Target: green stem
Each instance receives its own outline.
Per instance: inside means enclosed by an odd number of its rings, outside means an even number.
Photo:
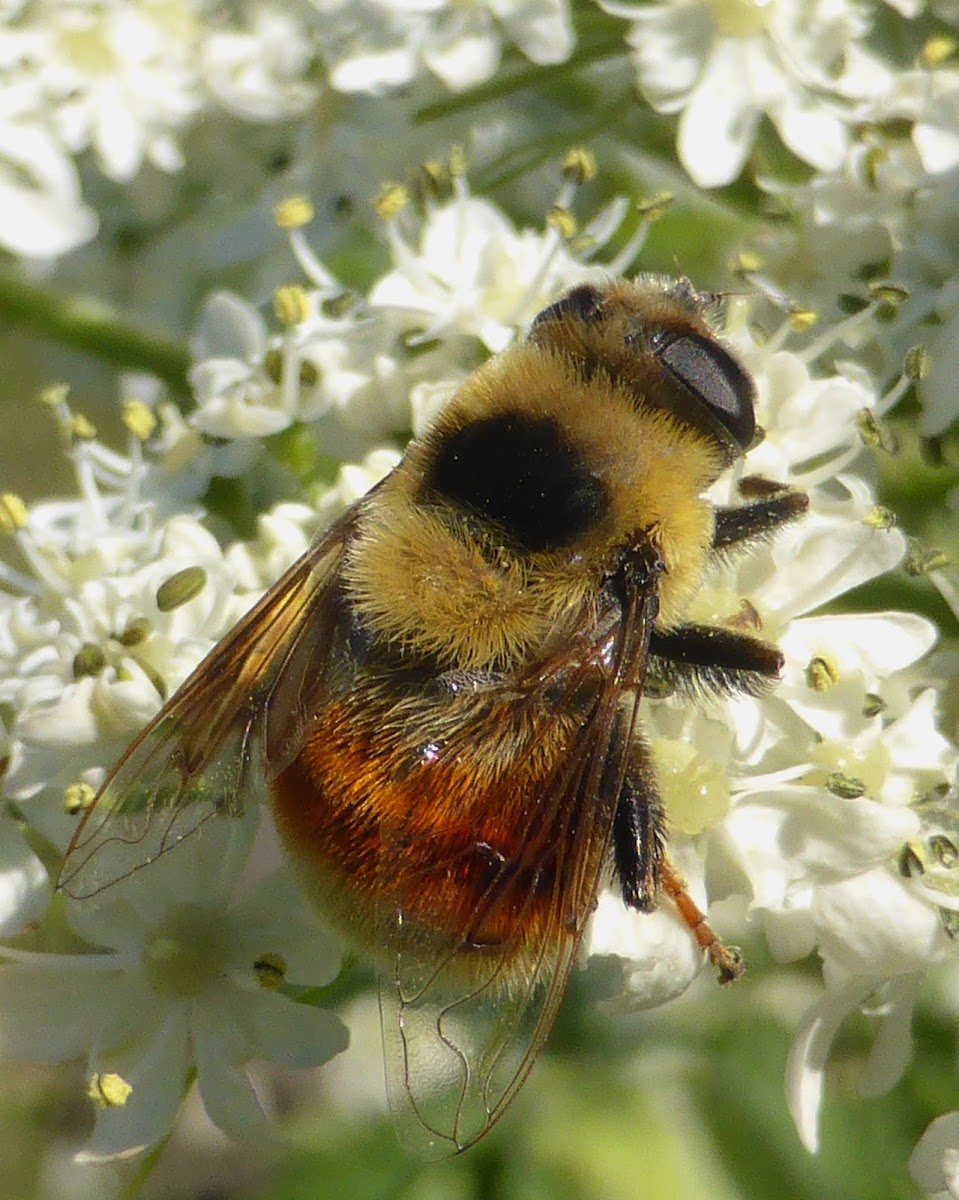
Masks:
[[[124,320],[118,311],[95,297],[76,294],[60,294],[8,271],[0,271],[0,321],[58,341],[124,369],[145,371],[168,383],[176,392],[186,393],[189,355],[180,343],[135,326]]]
[[[137,1162],[135,1168],[120,1191],[118,1200],[138,1200],[144,1185],[149,1178],[166,1148],[172,1136],[172,1128],[161,1140],[150,1148]],[[183,1096],[185,1100],[196,1079],[196,1069],[194,1066],[189,1072],[184,1085]]]
[[[168,1143],[171,1135],[167,1134],[162,1140],[145,1153],[143,1157],[137,1161],[135,1169],[126,1181],[119,1195],[119,1200],[137,1200],[140,1196],[144,1185],[154,1170]]]
[[[613,57],[624,58],[627,53],[622,40],[609,38],[579,51],[576,56],[561,64],[545,66],[524,66],[509,73],[504,71],[489,81],[461,94],[448,97],[420,108],[414,116],[414,124],[423,124],[515,95],[519,91],[542,85],[552,87],[561,79],[605,58]]]

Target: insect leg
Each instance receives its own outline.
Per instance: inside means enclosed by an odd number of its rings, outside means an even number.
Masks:
[[[777,647],[748,634],[713,626],[685,625],[669,631],[654,631],[650,641],[650,674],[657,687],[669,692],[684,688],[688,691],[727,694],[735,692],[761,696],[779,676],[783,665],[783,656]]]
[[[671,900],[701,948],[706,951],[723,984],[733,981],[743,974],[746,965],[738,948],[723,944],[709,925],[705,916],[687,891],[684,883],[669,860],[665,850],[665,820],[645,748],[640,747],[640,755],[636,755],[623,781],[613,825],[613,853],[615,867],[626,906],[646,912],[654,911],[662,892]]]
[[[754,478],[742,481],[740,490],[750,499],[742,506],[716,507],[712,549],[720,555],[728,549],[763,540],[774,533],[783,525],[804,515],[808,509],[808,498],[805,493],[792,491],[779,484],[763,479]]]
[[[746,964],[741,952],[736,946],[728,946],[721,942],[708,923],[704,914],[686,890],[684,882],[665,856],[660,866],[660,878],[662,889],[672,900],[680,914],[691,930],[701,948],[707,952],[710,960],[719,973],[719,983],[726,984],[739,978],[745,972]]]
[[[646,748],[638,747],[639,753],[634,752],[632,762],[622,782],[613,825],[613,858],[625,905],[648,913],[656,908],[660,886],[660,870],[665,852],[665,823],[650,764],[646,759]]]

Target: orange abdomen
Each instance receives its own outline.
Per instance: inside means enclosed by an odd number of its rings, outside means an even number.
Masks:
[[[406,932],[429,949],[452,953],[536,944],[579,928],[587,913],[564,914],[561,933],[556,929],[557,887],[563,888],[564,846],[572,836],[575,818],[562,803],[541,801],[562,765],[571,732],[569,717],[538,713],[534,724],[528,706],[502,700],[445,701],[430,713],[421,699],[394,700],[380,693],[350,692],[329,706],[312,727],[300,755],[273,782],[276,822],[318,903],[360,942],[376,941],[377,921],[401,918]]]

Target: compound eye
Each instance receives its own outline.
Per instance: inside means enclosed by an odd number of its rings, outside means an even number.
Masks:
[[[719,426],[721,432],[744,452],[752,444],[756,427],[754,408],[755,386],[750,376],[716,340],[696,334],[687,334],[656,348],[656,356],[678,384],[694,397]]]
[[[533,320],[530,329],[535,328],[545,322],[566,319],[584,322],[588,322],[597,316],[602,306],[602,295],[599,289],[589,284],[583,284],[572,288],[558,300],[539,312]]]

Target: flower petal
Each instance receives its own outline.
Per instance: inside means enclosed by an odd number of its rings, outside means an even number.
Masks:
[[[157,1143],[168,1133],[186,1090],[191,1062],[187,1008],[181,1005],[166,1010],[162,1020],[149,1034],[121,1047],[102,1050],[90,1060],[90,1071],[102,1073],[115,1072],[131,1085],[132,1090],[123,1104],[98,1109],[93,1133],[85,1148],[75,1157],[78,1162],[93,1163],[130,1155]]]
[[[844,1019],[865,1000],[881,980],[856,977],[843,988],[828,991],[823,997],[808,1009],[791,1047],[786,1070],[787,1103],[801,1140],[810,1152],[818,1150],[818,1114],[822,1096],[824,1067],[833,1041]]]
[[[938,1117],[928,1126],[912,1154],[909,1165],[910,1172],[917,1183],[925,1192],[939,1195],[945,1191],[953,1198],[959,1197],[959,1112],[953,1111]]]

